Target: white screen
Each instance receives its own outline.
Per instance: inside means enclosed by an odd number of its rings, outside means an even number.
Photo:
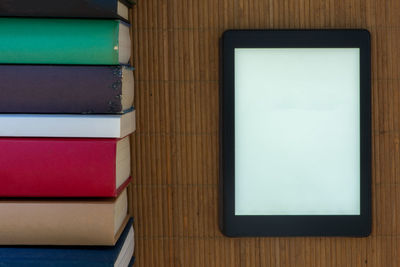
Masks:
[[[282,49],[278,48],[244,49],[235,49],[235,215],[360,215],[360,181],[359,92],[360,88],[359,73],[359,48],[294,48]]]

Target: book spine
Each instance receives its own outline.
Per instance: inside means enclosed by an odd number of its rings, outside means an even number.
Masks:
[[[96,138],[121,138],[126,136],[135,131],[135,110],[131,110],[121,115],[115,115],[109,114],[103,115],[71,114],[73,115],[57,114],[0,114],[0,136],[7,137],[69,137]]]
[[[0,18],[0,63],[7,64],[77,64],[100,65],[115,65],[119,64],[118,55],[118,44],[119,22],[115,20],[91,20],[77,19],[73,20],[63,19],[43,19],[21,18]]]
[[[62,267],[94,267],[92,266],[101,267],[112,267],[115,265],[112,263],[108,262],[92,261],[64,260],[60,260],[56,262],[56,266],[54,261],[48,260],[23,259],[12,260],[4,259],[0,259],[0,266],[15,267],[30,267],[34,266],[49,267],[55,267],[53,266]],[[128,265],[131,266],[133,265]]]
[[[84,199],[78,200],[38,200],[19,199],[15,200],[0,200],[0,230],[0,245],[61,245],[68,246],[72,245],[91,246],[98,245],[111,246],[115,246],[114,219],[114,210],[115,206],[113,201],[108,199],[97,200],[88,200]]]
[[[0,138],[0,197],[112,197],[116,196],[115,179],[116,139],[78,139],[14,138]]]
[[[0,3],[0,16],[5,17],[41,17],[90,18],[118,18],[117,9],[117,0],[70,0],[66,1],[61,4],[57,1],[51,0],[17,0],[19,1],[11,0],[2,0]],[[129,7],[131,7],[130,3],[123,0],[123,3]]]
[[[114,66],[59,66],[55,65],[51,66],[45,65],[0,65],[0,84],[1,88],[0,93],[0,113],[79,113],[83,114],[90,113],[123,113],[121,100],[122,92],[122,68],[120,65]]]

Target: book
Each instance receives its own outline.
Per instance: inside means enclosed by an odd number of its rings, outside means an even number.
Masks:
[[[133,252],[134,254],[134,237],[133,220],[131,217],[115,246],[89,246],[77,247],[63,246],[59,247],[39,246],[23,246],[18,247],[14,246],[0,247],[0,266],[17,267],[39,266],[44,267],[90,267],[94,266],[103,267],[111,267],[115,266],[120,267],[132,266],[134,261]]]
[[[83,245],[115,245],[129,218],[128,211],[129,202],[127,189],[124,189],[117,198],[99,198],[95,199],[91,198],[60,198],[48,199],[26,198],[6,198],[0,200],[0,245],[72,245],[76,246]]]
[[[115,20],[81,19],[60,19],[38,18],[0,18],[0,64],[72,64],[95,65],[109,65],[128,64],[130,58],[131,50],[130,29],[129,25],[121,21]]]
[[[61,6],[59,2],[51,0],[17,0],[19,1],[11,0],[2,0],[0,3],[0,17],[54,17],[77,18],[118,18],[128,20],[129,18],[129,8],[131,8],[133,3],[132,1],[124,0],[72,0],[65,1]]]
[[[133,104],[134,96],[134,88],[133,68],[126,66],[117,65],[109,66],[85,66],[41,65],[0,65],[0,82],[1,86],[0,95],[0,113],[112,113],[120,113],[131,108]]]
[[[80,137],[103,138],[121,138],[126,136],[135,131],[135,110],[119,115],[83,115],[73,114],[74,115],[59,114],[0,114],[0,136],[9,137]]]
[[[0,138],[0,197],[115,197],[130,180],[131,167],[130,148],[130,140],[128,136],[122,139],[64,138]]]

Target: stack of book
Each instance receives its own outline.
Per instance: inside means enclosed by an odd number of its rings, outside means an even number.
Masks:
[[[133,220],[130,216],[130,192],[128,187],[131,179],[130,141],[129,136],[135,129],[133,70],[130,65],[131,47],[129,12],[132,2],[119,0],[69,0],[62,3],[51,0],[5,0],[0,2],[0,216],[0,266],[129,266],[133,264],[134,241]]]

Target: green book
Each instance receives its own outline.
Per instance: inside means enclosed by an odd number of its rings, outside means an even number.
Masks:
[[[107,65],[128,64],[131,52],[131,43],[129,31],[129,25],[117,20],[108,20],[66,19],[46,19],[24,18],[0,18],[0,64],[74,64],[97,65]]]

